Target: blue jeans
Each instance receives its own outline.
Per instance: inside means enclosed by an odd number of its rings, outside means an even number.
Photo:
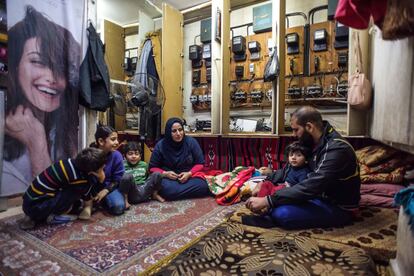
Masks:
[[[270,215],[276,225],[286,229],[301,229],[310,228],[333,227],[337,227],[346,225],[352,222],[352,217],[351,213],[338,207],[335,205],[321,200],[315,199],[302,204],[290,205],[282,205],[275,208],[270,211]]]
[[[192,198],[196,198],[203,197],[211,195],[208,186],[207,182],[203,179],[199,178],[190,178],[186,183],[180,183],[179,181],[166,178],[163,178],[161,184],[161,190],[159,191],[159,195],[166,199],[170,201],[174,200],[178,200]]]
[[[115,189],[104,198],[104,206],[107,211],[112,215],[118,216],[119,215],[123,214],[125,209],[125,201],[124,197],[119,190],[120,189]]]

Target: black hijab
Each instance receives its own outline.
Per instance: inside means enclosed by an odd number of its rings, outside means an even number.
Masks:
[[[164,139],[162,143],[162,150],[164,158],[163,163],[168,167],[177,169],[181,167],[191,155],[191,149],[187,142],[187,138],[184,133],[183,139],[179,142],[175,142],[172,137],[172,127],[175,123],[179,123],[183,128],[183,123],[181,119],[177,118],[170,118],[167,122],[165,128],[165,134]]]
[[[181,119],[174,117],[172,118],[171,118],[166,122],[165,129],[165,134],[164,139],[165,137],[165,141],[164,145],[167,144],[168,144],[168,146],[176,150],[180,150],[182,148],[186,137],[185,136],[185,132],[183,138],[180,142],[175,142],[172,137],[172,127],[175,123],[179,123],[183,129],[183,123]]]

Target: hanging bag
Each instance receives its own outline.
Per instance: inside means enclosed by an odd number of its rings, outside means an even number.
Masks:
[[[277,53],[277,48],[275,47],[272,54],[270,58],[266,64],[264,74],[264,80],[265,82],[274,81],[277,77],[279,74],[279,63]]]
[[[366,77],[366,76],[363,72],[362,57],[362,53],[360,45],[359,37],[359,33],[353,32],[354,53],[357,61],[357,65],[356,72],[349,77],[348,84],[348,96],[347,101],[350,106],[355,109],[362,110],[367,110],[371,107],[372,95],[372,89],[370,81]]]
[[[349,27],[357,29],[367,29],[369,25],[370,20],[371,16],[377,26],[381,27],[383,22],[386,11],[387,4],[387,0],[339,0],[335,13],[335,19],[339,22]],[[401,0],[394,0],[399,1]]]
[[[410,36],[414,36],[414,0],[388,0],[387,10],[385,16],[383,24],[382,36],[384,40],[389,40],[402,39]]]
[[[369,11],[369,1],[364,1],[366,2],[353,0],[339,0],[336,10],[335,15],[335,19],[339,22],[347,26],[357,29],[366,29],[369,25],[370,12]]]

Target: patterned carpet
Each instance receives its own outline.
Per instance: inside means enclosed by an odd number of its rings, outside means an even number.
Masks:
[[[298,231],[290,231],[282,230],[285,232],[309,237],[323,241],[336,242],[358,247],[363,249],[376,261],[387,261],[396,256],[396,238],[398,214],[396,210],[392,209],[372,207],[365,207],[360,210],[359,214],[355,219],[353,224],[345,227],[335,228],[320,228]],[[247,208],[241,207],[231,216],[230,220],[236,222],[241,222],[241,215],[252,214]]]
[[[73,223],[53,227],[44,225],[27,232],[18,229],[16,221],[23,216],[16,216],[0,221],[0,272],[4,275],[56,275],[93,275],[100,274],[123,275],[136,275],[178,250],[182,247],[221,223],[237,206],[223,207],[216,204],[213,198],[200,199],[161,203],[155,201],[135,206],[120,217],[111,217],[99,212],[93,215],[92,221],[88,222],[77,221]]]
[[[225,222],[204,236],[196,243],[188,248],[157,273],[156,268],[149,272],[159,275],[170,275],[174,276],[183,275],[189,276],[238,275],[253,275],[260,276],[271,275],[275,276],[288,275],[376,275],[376,268],[371,258],[362,249],[355,247],[334,242],[321,242],[312,238],[273,229],[272,230],[247,226],[233,222]]]

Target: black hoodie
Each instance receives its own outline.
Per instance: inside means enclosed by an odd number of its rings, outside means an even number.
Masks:
[[[280,205],[289,204],[294,204],[317,198],[327,200],[345,209],[352,209],[358,207],[360,198],[360,181],[359,168],[354,150],[352,147],[328,122],[324,121],[324,130],[318,145],[313,151],[309,165],[313,172],[309,173],[307,179],[291,187],[280,190],[272,196],[267,196],[268,203],[273,208]]]

